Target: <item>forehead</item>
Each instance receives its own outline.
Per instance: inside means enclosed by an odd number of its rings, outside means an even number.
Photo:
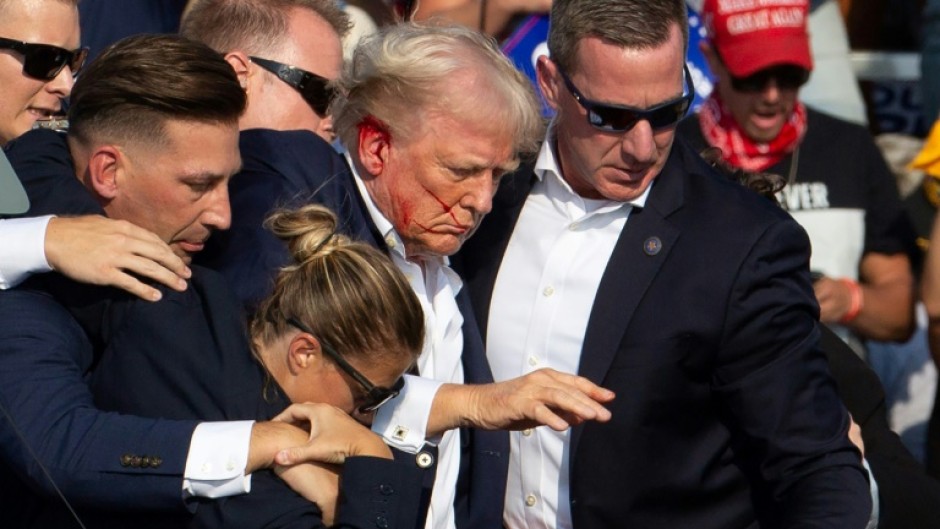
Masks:
[[[684,45],[681,32],[677,26],[672,27],[670,39],[658,47],[646,49],[624,48],[596,37],[586,37],[579,42],[575,56],[575,67],[569,76],[584,96],[594,101],[641,108],[647,108],[682,95],[684,87],[683,79]]]
[[[0,36],[28,42],[51,44],[71,49],[79,46],[78,9],[74,2],[58,0],[0,0]]]
[[[136,163],[142,170],[149,172],[166,173],[160,176],[174,177],[192,175],[215,177],[227,177],[237,172],[241,163],[238,148],[238,129],[236,123],[210,123],[176,120],[168,120],[163,125],[165,141],[141,145],[132,145],[128,150]]]
[[[411,144],[417,145],[430,160],[441,164],[466,168],[486,168],[499,167],[509,169],[515,159],[513,135],[512,129],[502,120],[495,117],[481,120],[478,114],[474,116],[471,112],[450,112],[436,111],[423,113],[422,118],[413,120],[419,128]]]

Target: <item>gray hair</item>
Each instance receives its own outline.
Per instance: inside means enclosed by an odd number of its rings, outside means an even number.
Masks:
[[[343,95],[337,97],[332,109],[335,130],[348,148],[352,149],[358,142],[358,126],[370,116],[385,125],[393,135],[407,139],[420,132],[422,118],[431,113],[441,113],[453,116],[474,113],[482,119],[499,119],[511,131],[516,155],[535,153],[542,138],[544,124],[540,114],[540,107],[531,82],[502,54],[494,40],[476,31],[457,25],[403,23],[385,28],[360,44],[340,83]],[[470,85],[458,81],[472,79]]]
[[[668,41],[672,25],[680,27],[686,47],[688,40],[688,19],[684,0],[553,0],[548,45],[551,58],[563,71],[570,73],[575,66],[575,56],[579,42],[586,37],[595,37],[628,49],[650,49],[658,47]]]
[[[221,53],[227,53],[237,49],[252,54],[270,53],[280,47],[287,32],[291,8],[307,9],[324,19],[342,39],[351,27],[350,19],[334,0],[192,0],[184,13],[181,23],[180,33],[188,38],[202,42]]]

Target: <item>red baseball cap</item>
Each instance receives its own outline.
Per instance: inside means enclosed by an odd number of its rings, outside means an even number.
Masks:
[[[701,12],[712,45],[717,51],[728,70],[735,77],[746,77],[768,67],[784,64],[796,65],[811,71],[813,65],[807,29],[809,6],[808,0],[705,0]]]

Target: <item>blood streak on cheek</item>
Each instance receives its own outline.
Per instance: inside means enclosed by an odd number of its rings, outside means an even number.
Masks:
[[[425,190],[442,208],[444,212],[448,214],[457,225],[463,227],[463,225],[457,220],[456,216],[452,210],[453,206],[449,206],[431,191],[422,185]]]

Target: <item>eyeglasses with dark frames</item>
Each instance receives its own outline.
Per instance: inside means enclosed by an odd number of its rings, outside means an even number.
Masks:
[[[606,132],[625,132],[631,130],[641,119],[649,122],[652,129],[656,130],[672,126],[679,122],[687,113],[690,108],[695,95],[694,87],[688,66],[684,64],[684,81],[686,90],[682,96],[647,109],[597,102],[589,99],[582,94],[563,70],[558,69],[569,91],[575,99],[587,112],[588,123],[596,129]]]
[[[330,105],[335,95],[335,89],[326,78],[299,68],[275,61],[254,56],[249,56],[250,60],[275,75],[281,80],[298,91],[306,102],[310,105],[317,114],[322,117],[326,116]]]
[[[322,350],[344,371],[367,391],[366,402],[358,407],[359,412],[365,414],[373,412],[398,395],[404,385],[404,378],[400,377],[392,387],[377,386],[370,381],[360,372],[347,362],[331,345],[321,338],[318,338]],[[287,323],[305,333],[316,336],[308,327],[293,318],[287,318]]]
[[[48,81],[55,79],[65,66],[69,66],[73,76],[77,75],[83,66],[88,55],[88,48],[81,48],[71,51],[57,46],[31,43],[0,37],[0,49],[9,49],[23,55],[23,73],[28,76],[39,80]]]

